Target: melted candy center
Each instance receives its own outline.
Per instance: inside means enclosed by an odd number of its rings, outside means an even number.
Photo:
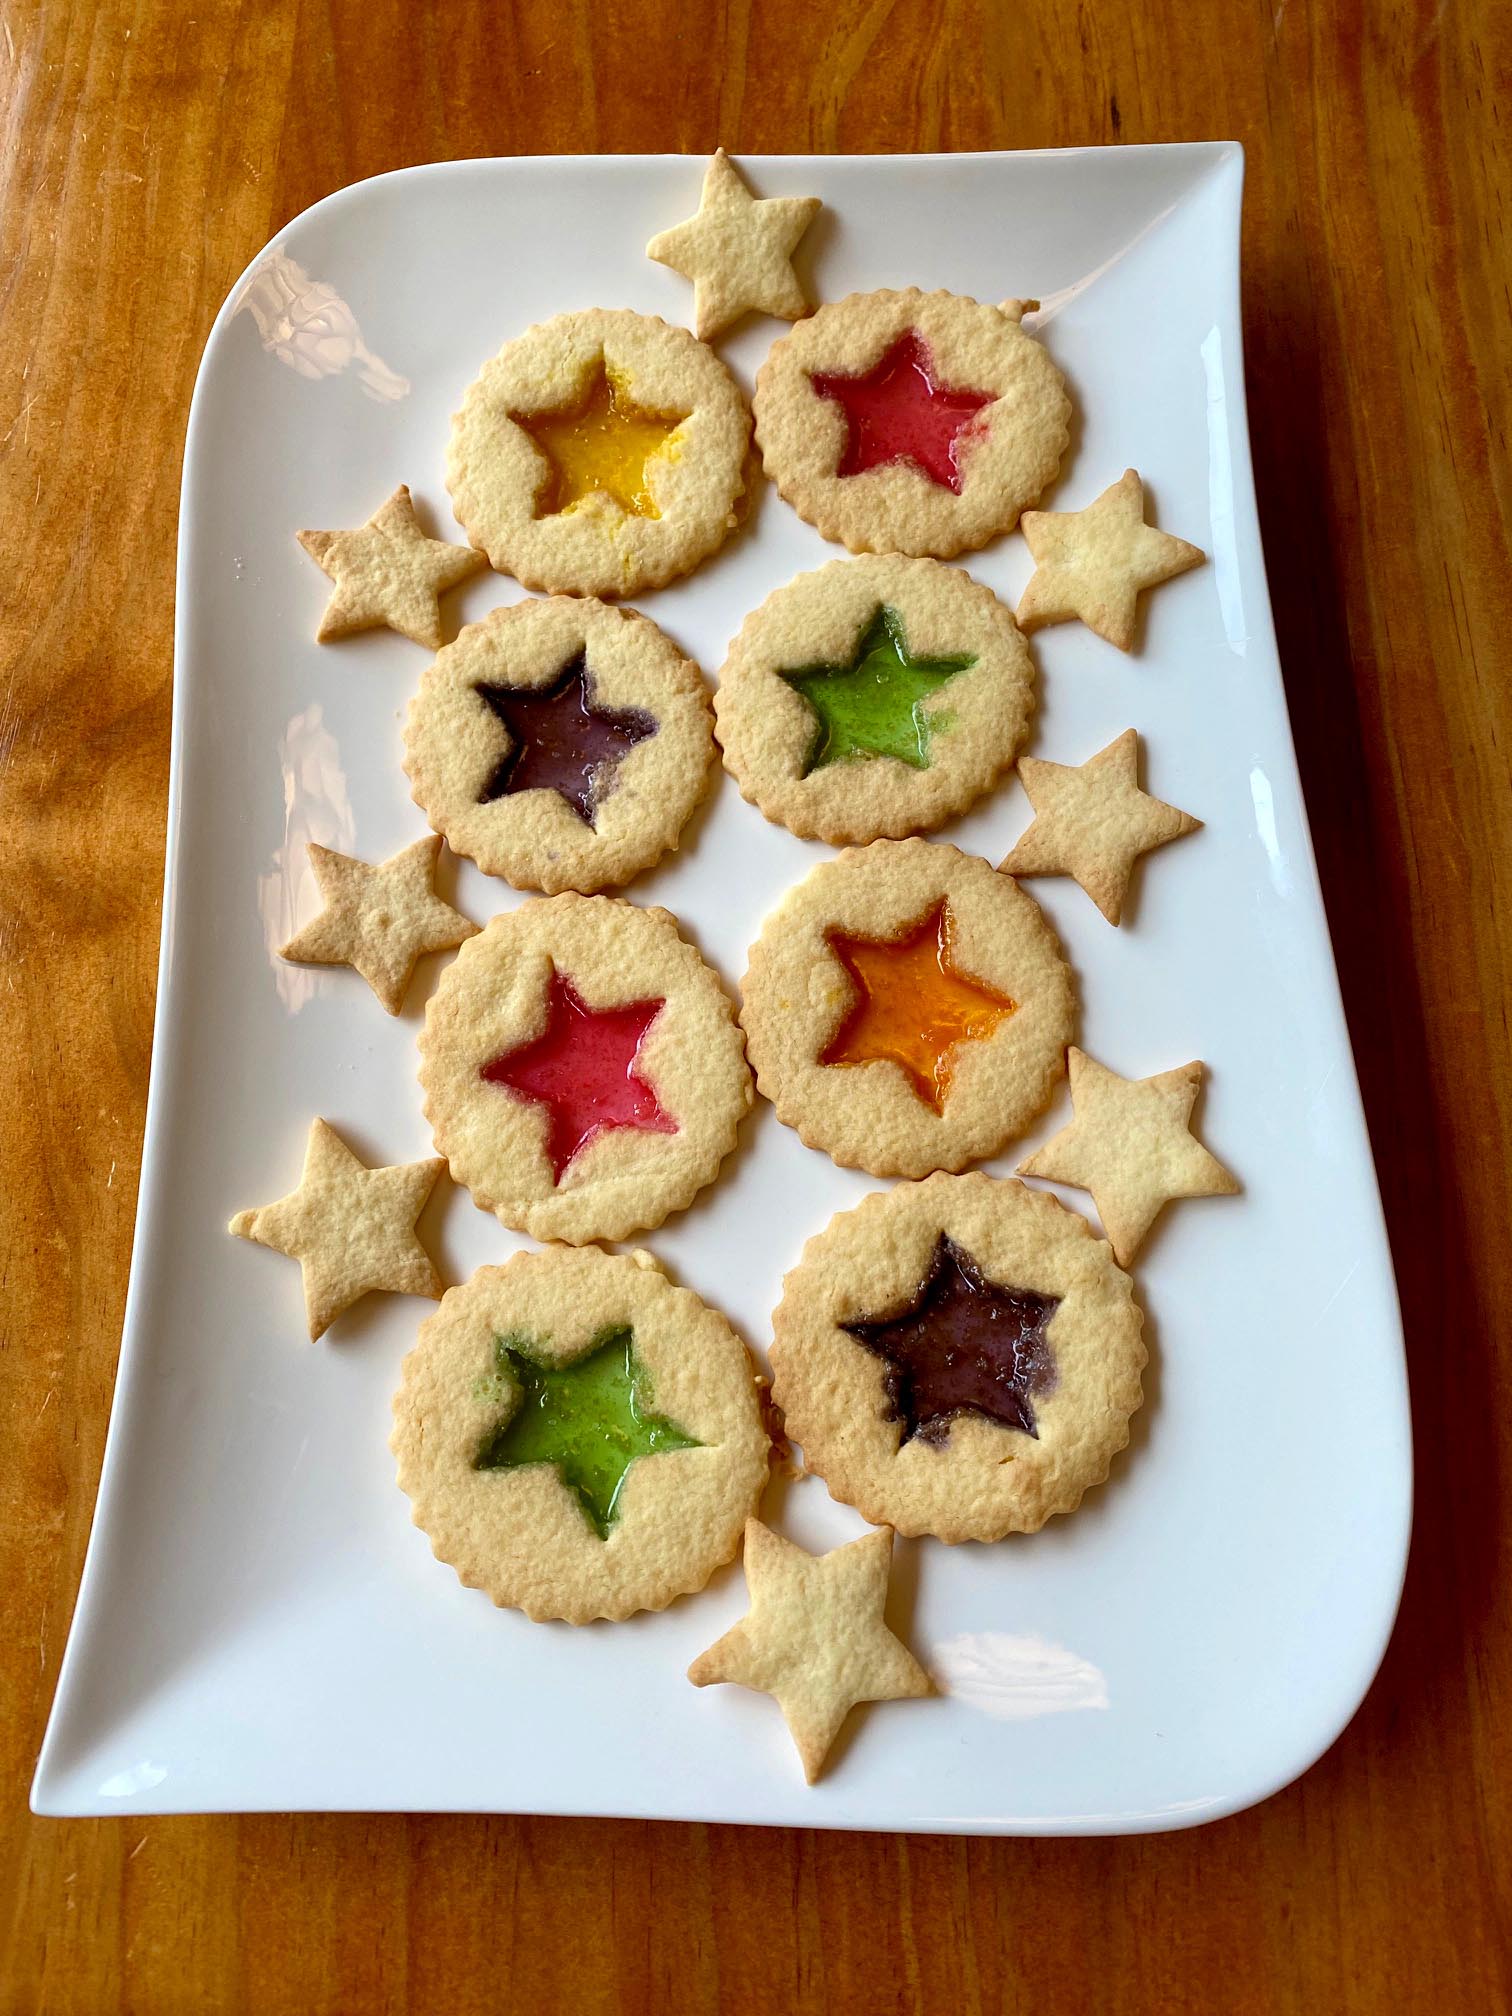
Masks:
[[[816,719],[815,733],[802,769],[803,776],[836,762],[864,756],[889,756],[917,770],[929,767],[932,731],[944,724],[925,707],[929,696],[951,677],[977,663],[972,654],[920,659],[910,655],[901,616],[892,607],[879,606],[858,638],[854,654],[846,664],[823,663],[779,673],[808,704]]]
[[[634,1350],[634,1331],[627,1325],[601,1331],[582,1356],[562,1366],[545,1361],[535,1340],[517,1332],[495,1339],[495,1373],[479,1383],[478,1398],[490,1398],[496,1386],[514,1385],[522,1397],[513,1415],[488,1437],[474,1458],[475,1469],[492,1470],[551,1464],[602,1541],[619,1516],[619,1502],[629,1470],[641,1457],[665,1450],[685,1450],[702,1446],[667,1418],[652,1412],[648,1378]]]
[[[846,420],[846,441],[835,473],[844,478],[899,461],[911,462],[936,484],[959,496],[964,484],[961,456],[975,434],[974,417],[998,397],[994,393],[948,388],[940,384],[932,354],[916,329],[903,332],[869,371],[856,375],[828,372],[810,373],[810,381],[818,396],[839,402]]]
[[[555,790],[590,827],[596,824],[597,809],[613,787],[618,766],[630,749],[658,731],[655,718],[639,709],[605,709],[595,702],[585,653],[580,650],[546,688],[512,688],[481,683],[474,690],[509,731],[512,746],[485,783],[478,802],[489,803],[509,794],[536,789]]]
[[[650,468],[657,457],[668,452],[668,442],[687,415],[655,413],[635,406],[621,377],[598,364],[581,399],[570,408],[551,413],[511,414],[511,418],[530,435],[547,459],[550,472],[536,499],[537,517],[569,512],[594,495],[608,496],[630,515],[657,520],[661,515],[650,489]]]
[[[913,1090],[937,1114],[943,1114],[951,1083],[957,1045],[989,1037],[1017,1005],[1010,998],[959,972],[952,960],[952,927],[948,903],[943,901],[900,938],[886,941],[857,938],[832,929],[825,936],[855,985],[856,1000],[818,1060],[823,1064],[851,1065],[888,1059],[901,1066]]]
[[[639,1000],[599,1011],[586,1006],[568,979],[553,971],[548,988],[546,1025],[540,1035],[482,1065],[479,1076],[547,1109],[548,1125],[545,1146],[556,1184],[579,1153],[602,1134],[617,1127],[669,1134],[678,1132],[678,1121],[663,1109],[653,1088],[636,1069],[642,1042],[666,1002],[662,999]]]
[[[989,1280],[970,1254],[941,1232],[926,1276],[907,1307],[890,1316],[846,1322],[840,1326],[885,1363],[886,1417],[902,1424],[900,1446],[914,1438],[940,1445],[948,1439],[951,1423],[963,1413],[974,1413],[1038,1439],[1032,1397],[1052,1389],[1058,1376],[1046,1333],[1062,1298]]]

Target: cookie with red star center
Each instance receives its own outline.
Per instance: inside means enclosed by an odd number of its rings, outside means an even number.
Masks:
[[[927,830],[968,807],[1012,763],[1027,730],[1033,706],[1033,666],[1029,648],[1008,608],[962,570],[929,560],[886,555],[837,560],[776,590],[743,624],[719,676],[715,700],[716,729],[726,766],[749,801],[792,832],[838,845]]]
[[[757,377],[754,405],[756,438],[767,473],[800,516],[853,551],[952,557],[1009,530],[1055,477],[1069,441],[1070,404],[1063,377],[1041,344],[1022,330],[1022,315],[1036,304],[1012,301],[993,307],[955,294],[912,289],[855,294],[821,308],[775,345]]]
[[[436,1556],[499,1605],[574,1623],[656,1609],[700,1588],[733,1554],[766,1482],[770,1449],[754,1367],[729,1323],[690,1291],[673,1285],[650,1255],[555,1247],[484,1268],[445,1297],[403,1365],[391,1439],[401,1485]]]
[[[783,1410],[787,1432],[834,1497],[906,1535],[929,1534],[951,1543],[1037,1531],[1050,1517],[1075,1510],[1087,1489],[1105,1480],[1142,1399],[1143,1320],[1129,1279],[1080,1215],[1017,1182],[976,1173],[940,1175],[869,1196],[808,1241],[773,1316],[773,1397]]]
[[[497,609],[440,653],[424,674],[406,717],[404,762],[415,800],[453,848],[516,886],[554,893],[573,888],[587,893],[627,881],[671,850],[710,781],[713,746],[709,702],[702,673],[649,618],[593,599],[556,596]]]
[[[1075,1021],[1074,986],[1054,933],[1038,906],[1010,878],[952,847],[910,838],[851,849],[817,867],[765,920],[743,983],[741,1016],[759,1089],[808,1145],[877,1176],[920,1176],[994,1155],[1043,1111],[1061,1074]]]
[[[679,933],[671,913],[601,897],[561,894],[500,915],[451,964],[429,1003],[420,1043],[420,1079],[437,1148],[479,1205],[510,1227],[543,1240],[612,1241],[658,1225],[714,1178],[753,1099],[741,1033],[719,978]]]
[[[740,388],[713,351],[687,331],[632,311],[595,309],[561,314],[513,339],[482,369],[454,419],[447,457],[447,480],[456,515],[494,567],[548,593],[628,597],[683,575],[719,546],[735,527],[744,490],[751,420]]]

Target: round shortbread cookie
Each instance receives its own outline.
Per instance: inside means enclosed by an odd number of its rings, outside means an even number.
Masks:
[[[990,590],[962,571],[931,560],[885,555],[835,561],[778,589],[745,620],[719,676],[714,712],[725,765],[750,803],[800,836],[842,845],[927,830],[965,809],[1013,762],[1027,731],[1033,704],[1034,661],[1011,613]]]
[[[448,968],[428,1005],[420,1045],[424,1110],[454,1178],[505,1225],[543,1240],[613,1241],[658,1225],[714,1178],[753,1099],[741,1032],[718,976],[680,935],[672,914],[605,897],[567,894],[533,900],[495,918]]]
[[[416,802],[453,849],[520,888],[589,891],[625,882],[675,847],[686,821],[707,788],[713,749],[708,698],[702,674],[647,617],[594,600],[556,596],[503,607],[467,629],[432,661],[410,706],[405,729],[405,766]]]
[[[822,1477],[833,1497],[907,1536],[929,1534],[949,1543],[1037,1531],[1052,1516],[1073,1511],[1129,1441],[1129,1419],[1142,1402],[1141,1373],[1148,1357],[1131,1282],[1081,1216],[1022,1184],[977,1173],[940,1175],[869,1196],[808,1241],[773,1316],[773,1395],[808,1468]]]
[[[744,1523],[756,1510],[768,1473],[769,1447],[755,1374],[745,1347],[725,1319],[688,1290],[673,1286],[650,1255],[553,1248],[480,1269],[466,1285],[450,1290],[403,1364],[391,1441],[414,1520],[463,1583],[535,1618],[581,1623],[657,1609],[700,1588],[737,1550]]]
[[[807,1144],[874,1175],[916,1177],[994,1155],[1042,1112],[1065,1068],[1065,1050],[1076,1026],[1073,982],[1054,933],[1038,906],[1014,881],[953,847],[909,838],[848,850],[813,870],[766,919],[742,984],[741,1018],[759,1088]]]
[[[1033,303],[1010,301],[996,307],[946,292],[911,290],[857,293],[821,308],[774,345],[756,380],[755,432],[767,472],[786,501],[823,535],[860,552],[892,552],[948,558],[1009,530],[1055,477],[1069,441],[1070,403],[1062,375],[1041,344],[1022,330],[1020,317]]]
[[[751,421],[742,392],[714,352],[687,331],[632,311],[595,309],[561,314],[511,340],[474,380],[452,425],[446,479],[458,519],[495,568],[545,592],[622,597],[659,586],[687,572],[722,543],[737,523]]]

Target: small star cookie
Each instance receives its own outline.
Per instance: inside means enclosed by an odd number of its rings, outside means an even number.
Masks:
[[[1016,611],[1020,628],[1030,630],[1076,617],[1120,650],[1129,651],[1134,643],[1138,593],[1204,562],[1203,549],[1146,524],[1144,488],[1137,471],[1130,469],[1080,512],[1025,511],[1019,523],[1037,565]]]
[[[310,1338],[316,1341],[339,1314],[371,1289],[440,1298],[443,1285],[415,1230],[415,1222],[444,1164],[440,1158],[377,1168],[366,1167],[326,1121],[317,1117],[311,1124],[301,1181],[296,1190],[273,1204],[237,1213],[229,1222],[229,1232],[301,1261]]]
[[[300,544],[336,585],[315,635],[322,642],[383,625],[427,648],[440,649],[444,638],[438,597],[442,592],[487,566],[486,556],[476,549],[426,537],[419,527],[408,486],[401,484],[378,512],[362,526],[352,531],[302,530],[297,535]]]
[[[756,199],[721,147],[710,161],[704,180],[699,209],[693,217],[656,235],[647,246],[647,256],[694,281],[695,335],[707,341],[752,309],[791,321],[805,315],[809,306],[791,263],[791,254],[822,205],[817,197]]]
[[[1119,1265],[1127,1268],[1165,1202],[1186,1197],[1236,1194],[1239,1183],[1189,1131],[1189,1120],[1202,1079],[1204,1065],[1198,1060],[1143,1080],[1127,1081],[1073,1046],[1068,1053],[1070,1089],[1075,1119],[1020,1165],[1017,1173],[1065,1183],[1090,1192]]]
[[[924,1697],[935,1690],[927,1672],[888,1628],[883,1618],[893,1542],[892,1529],[877,1529],[855,1541],[816,1558],[752,1518],[745,1528],[744,1566],[751,1603],[748,1615],[694,1661],[687,1674],[695,1686],[728,1681],[774,1696],[782,1710],[810,1784],[817,1780],[830,1747],[852,1707],[862,1702]]]
[[[376,866],[312,843],[307,849],[326,907],[280,950],[280,956],[294,962],[349,965],[362,975],[390,1015],[398,1015],[417,960],[422,954],[453,949],[481,928],[436,896],[432,884],[441,841],[439,836],[427,836]]]
[[[1036,816],[1000,866],[1009,875],[1070,874],[1093,900],[1110,923],[1118,925],[1136,860],[1146,851],[1198,829],[1201,821],[1141,791],[1138,785],[1138,735],[1130,728],[1082,765],[1070,766],[1024,756],[1017,767]]]

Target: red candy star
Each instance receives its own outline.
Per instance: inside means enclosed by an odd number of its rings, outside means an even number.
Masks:
[[[553,971],[548,989],[546,1026],[541,1034],[516,1049],[504,1052],[480,1068],[481,1078],[546,1107],[548,1118],[546,1150],[556,1184],[578,1154],[603,1132],[620,1126],[661,1133],[676,1133],[679,1123],[663,1109],[653,1089],[635,1068],[643,1038],[665,1004],[663,999],[643,1000],[601,1010],[589,1009],[568,980]]]
[[[996,399],[995,394],[941,387],[934,377],[934,361],[927,345],[915,330],[904,331],[869,372],[854,376],[837,373],[810,373],[810,381],[817,395],[839,402],[846,416],[846,443],[836,473],[843,478],[900,460],[910,460],[932,481],[959,496],[964,481],[959,462],[962,447],[970,440],[973,416]]]

